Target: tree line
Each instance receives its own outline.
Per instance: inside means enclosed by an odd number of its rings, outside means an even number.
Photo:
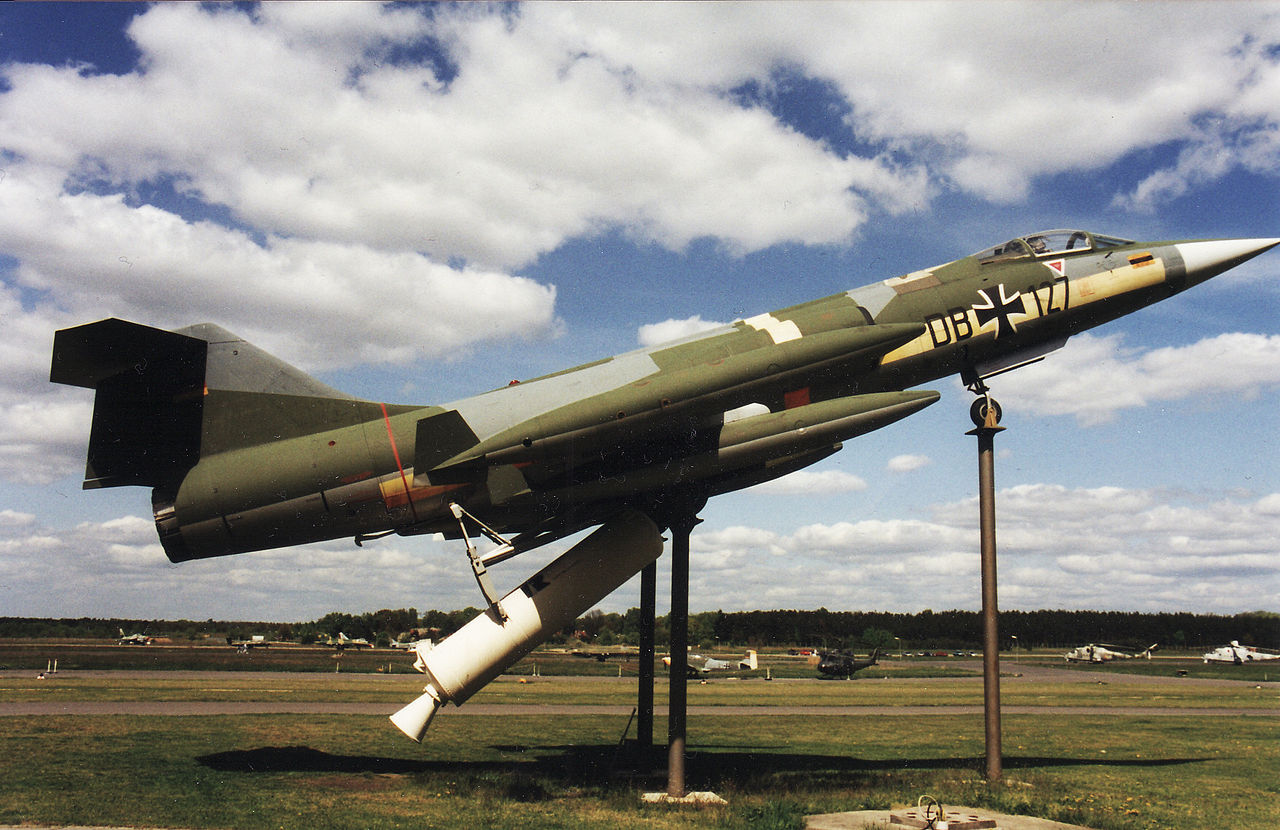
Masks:
[[[818,610],[782,610],[735,612],[712,611],[689,615],[689,641],[704,649],[748,647],[803,647],[899,650],[980,648],[983,623],[979,612],[954,610],[911,613]],[[428,636],[436,641],[453,633],[480,612],[470,607],[453,611],[392,609],[357,614],[333,612],[311,622],[285,623],[276,622],[0,617],[0,638],[111,639],[122,630],[186,643],[261,635],[271,640],[304,643],[325,642],[341,633],[382,645],[408,637]],[[1089,643],[1108,643],[1140,649],[1155,643],[1170,649],[1207,650],[1232,640],[1268,648],[1280,648],[1280,614],[1262,611],[1228,615],[1102,611],[1044,610],[999,612],[1002,648],[1064,648]],[[553,643],[584,642],[599,645],[638,644],[640,635],[640,610],[634,607],[621,614],[592,610],[550,639]],[[667,642],[668,618],[662,615],[656,622],[657,643]]]
[[[1280,614],[1261,612],[1221,615],[1172,612],[1152,613],[1075,610],[1000,611],[998,623],[1003,648],[1066,648],[1088,643],[1111,643],[1141,649],[1156,643],[1171,649],[1209,649],[1235,639],[1254,646],[1280,647]],[[781,645],[794,643],[833,647],[879,647],[883,649],[974,648],[982,643],[982,615],[978,612],[953,610],[937,612],[930,610],[909,614],[882,612],[841,612],[824,609],[717,613],[713,623],[716,639],[733,643]]]

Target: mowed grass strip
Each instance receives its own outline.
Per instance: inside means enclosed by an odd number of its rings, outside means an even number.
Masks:
[[[450,717],[445,711],[420,747],[407,741],[381,717],[297,716],[179,717],[53,717],[0,719],[0,822],[14,823],[212,828],[585,827],[799,827],[803,814],[904,806],[926,793],[946,802],[1035,815],[1106,830],[1274,826],[1280,819],[1274,771],[1280,767],[1280,744],[1274,719],[1009,716],[1004,719],[1005,783],[982,782],[983,731],[980,717],[932,716],[886,721],[862,717],[690,717],[689,787],[714,790],[730,800],[728,808],[682,809],[643,806],[637,793],[664,787],[664,776],[625,776],[626,759],[615,752],[625,718],[597,716],[543,717]]]
[[[32,675],[10,673],[0,678],[0,701],[69,702],[135,701],[296,702],[406,703],[421,691],[424,679],[421,675],[261,673],[208,673],[170,677],[163,673],[93,675],[61,672],[41,680]],[[865,675],[853,680],[779,680],[714,678],[706,683],[691,682],[688,691],[690,706],[914,706],[981,705],[982,682],[883,678]],[[1002,704],[1009,706],[1082,706],[1091,707],[1280,709],[1280,688],[1276,684],[1180,685],[1175,680],[1115,683],[1100,682],[1096,675],[1081,673],[1077,681],[1037,682],[1008,678],[1002,682]],[[634,706],[637,687],[635,678],[522,678],[504,675],[472,698],[473,703]],[[655,702],[666,703],[667,677],[659,676],[655,685]]]

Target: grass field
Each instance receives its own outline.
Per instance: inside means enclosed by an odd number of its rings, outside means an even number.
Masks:
[[[1265,717],[1206,717],[1132,714],[1004,715],[1004,783],[984,783],[982,717],[938,715],[907,717],[690,714],[688,784],[729,798],[729,807],[695,809],[642,806],[638,791],[664,788],[665,774],[617,749],[627,716],[440,716],[421,747],[408,741],[379,716],[56,716],[0,718],[0,823],[236,828],[547,827],[800,827],[803,814],[902,806],[927,793],[945,802],[1029,814],[1101,829],[1267,827],[1280,823],[1280,722],[1276,687],[1179,685],[1172,679],[1102,684],[1094,673],[1081,672],[1077,682],[1004,684],[1005,704],[1177,708],[1239,707]],[[0,678],[0,700],[288,700],[406,702],[420,685],[415,677],[357,674],[80,675],[64,671],[46,681],[13,674]],[[846,682],[721,680],[690,686],[690,705],[918,705],[980,702],[981,684],[961,679],[884,679],[883,675]],[[634,704],[634,680],[587,678],[525,682],[503,677],[472,701]],[[658,744],[666,733],[659,717]]]
[[[408,743],[380,717],[275,716],[142,718],[121,716],[0,720],[0,821],[105,825],[199,827],[407,827],[796,826],[802,814],[899,806],[927,793],[947,802],[1024,813],[1100,828],[1211,828],[1272,826],[1280,817],[1275,798],[1277,756],[1274,720],[1252,719],[1230,725],[1189,719],[1007,717],[1004,730],[1006,783],[988,787],[981,779],[982,727],[974,718],[928,717],[890,726],[870,718],[690,718],[689,785],[728,797],[730,807],[692,811],[641,806],[636,790],[662,788],[662,778],[624,777],[614,751],[620,721],[601,717],[442,718],[422,748]]]

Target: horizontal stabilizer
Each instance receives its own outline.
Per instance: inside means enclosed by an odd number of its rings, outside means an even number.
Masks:
[[[155,378],[158,366],[175,364],[203,383],[207,345],[203,340],[114,318],[55,332],[50,382],[95,389],[103,380],[131,372],[140,376],[150,374]]]
[[[199,459],[207,343],[194,338],[117,319],[110,319],[56,332],[50,378],[54,382],[96,389],[96,394],[84,487],[88,489],[129,485],[157,486],[180,477]]]
[[[324,429],[350,425],[381,417],[379,405],[351,398],[214,324],[204,323],[172,332],[113,318],[56,332],[50,376],[52,382],[96,389],[85,485],[86,489],[129,485],[172,487],[203,457]]]

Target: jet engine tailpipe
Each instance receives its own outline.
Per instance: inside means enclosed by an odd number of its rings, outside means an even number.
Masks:
[[[426,653],[419,653],[416,665],[430,680],[420,697],[391,716],[391,722],[412,739],[420,742],[441,704],[451,701],[458,706],[566,624],[576,619],[660,555],[663,541],[657,525],[645,514],[632,510],[621,513],[499,600],[508,618],[502,622],[492,609],[485,611]]]

